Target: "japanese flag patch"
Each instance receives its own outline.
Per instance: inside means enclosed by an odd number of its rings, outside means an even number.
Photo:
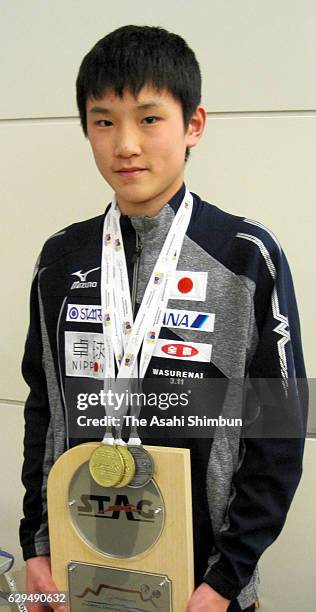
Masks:
[[[207,281],[208,273],[204,272],[182,271],[176,270],[169,297],[171,299],[177,299],[197,301],[205,301],[206,295]]]

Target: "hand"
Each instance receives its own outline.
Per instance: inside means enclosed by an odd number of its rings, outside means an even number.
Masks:
[[[230,603],[230,600],[223,597],[216,591],[211,587],[205,583],[202,583],[193,593],[188,604],[187,608],[187,612],[226,612]]]
[[[46,556],[39,556],[31,558],[26,561],[26,588],[27,592],[41,593],[50,592],[58,592],[58,588],[54,582],[51,573],[51,569],[50,558]],[[50,603],[48,607],[43,604],[33,603],[28,603],[28,612],[44,612],[48,609],[58,610],[58,612],[68,612],[68,607],[64,604]]]

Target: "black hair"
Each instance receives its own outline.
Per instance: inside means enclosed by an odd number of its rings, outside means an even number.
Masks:
[[[181,103],[185,131],[196,108],[201,102],[201,75],[199,65],[193,52],[182,37],[159,27],[128,25],[119,28],[99,40],[82,61],[76,82],[77,101],[83,133],[87,136],[86,102],[89,97],[97,99],[102,97],[107,90],[113,90],[115,94],[122,98],[126,89],[136,97],[144,85],[150,85],[159,91],[166,90],[170,93]],[[189,156],[189,148],[186,149],[185,162]]]

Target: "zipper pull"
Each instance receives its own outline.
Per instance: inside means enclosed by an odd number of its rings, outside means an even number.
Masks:
[[[136,244],[135,251],[132,256],[132,263],[135,264],[139,258],[140,257],[143,245],[140,237],[136,232]]]

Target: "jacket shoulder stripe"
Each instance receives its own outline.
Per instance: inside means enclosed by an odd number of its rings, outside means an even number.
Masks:
[[[268,234],[272,239],[275,244],[281,252],[281,246],[277,238],[273,232],[268,228],[266,226],[255,220],[245,218],[244,221],[246,223],[256,227],[262,230]]]
[[[257,245],[262,255],[265,260],[267,267],[274,281],[275,281],[276,277],[276,269],[272,260],[270,254],[268,250],[262,241],[258,237],[248,234],[242,232],[238,232],[236,236],[237,238],[241,238],[252,242]]]
[[[271,298],[271,305],[273,317],[279,323],[274,327],[273,331],[280,336],[279,340],[277,342],[277,349],[278,351],[281,374],[283,381],[283,386],[285,393],[287,393],[288,383],[288,368],[285,347],[290,340],[289,322],[287,316],[282,314],[280,310],[278,294],[276,285],[274,285]],[[270,274],[274,282],[276,282],[277,274],[275,266],[268,250],[262,241],[257,237],[250,234],[239,232],[236,236],[239,238],[247,240],[257,245],[264,259]]]

